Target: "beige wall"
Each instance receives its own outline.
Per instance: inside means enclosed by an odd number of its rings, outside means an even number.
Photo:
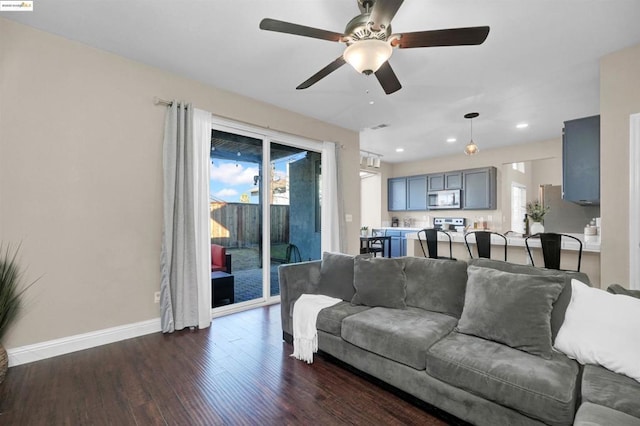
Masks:
[[[29,268],[27,278],[43,276],[28,298],[23,315],[5,338],[4,345],[11,348],[159,317],[158,305],[153,303],[153,293],[159,289],[159,264],[162,206],[162,139],[165,107],[153,105],[153,97],[190,101],[198,108],[258,126],[319,140],[335,141],[343,145],[341,167],[345,213],[353,215],[354,221],[347,224],[348,252],[357,253],[360,206],[358,169],[359,155],[359,137],[356,133],[190,80],[0,18],[0,172],[0,241],[22,241],[22,261]]]
[[[629,287],[629,239],[628,235],[629,221],[640,218],[629,218],[629,151],[630,127],[629,115],[640,112],[640,44],[603,57],[601,61],[600,74],[601,153],[601,173],[602,267],[601,271],[603,285],[619,283],[625,287]]]
[[[448,216],[465,217],[470,220],[480,216],[485,220],[490,219],[490,226],[500,231],[507,231],[510,227],[510,216],[508,212],[511,204],[503,202],[507,196],[504,186],[503,165],[507,163],[553,158],[561,158],[562,152],[561,138],[541,142],[508,146],[499,149],[483,150],[480,143],[481,152],[476,155],[468,157],[462,153],[455,155],[414,162],[393,164],[390,177],[408,176],[482,167],[493,166],[497,167],[497,209],[472,211],[464,210],[429,212],[385,212],[387,217],[391,217],[391,213],[402,218],[407,216],[415,218],[418,223],[427,220],[432,221],[434,216]],[[385,179],[383,193],[386,193],[386,181]],[[558,130],[560,137],[561,129]]]

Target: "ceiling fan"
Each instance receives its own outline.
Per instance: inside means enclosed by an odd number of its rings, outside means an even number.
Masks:
[[[405,48],[469,45],[478,45],[483,43],[487,37],[490,29],[488,26],[436,30],[392,34],[390,24],[404,0],[357,0],[361,13],[350,21],[345,28],[344,34],[268,18],[263,19],[260,23],[260,29],[309,37],[343,43],[347,45],[343,54],[321,70],[295,88],[306,89],[347,63],[351,64],[357,71],[368,75],[374,73],[386,94],[394,93],[402,87],[388,61],[394,47]]]

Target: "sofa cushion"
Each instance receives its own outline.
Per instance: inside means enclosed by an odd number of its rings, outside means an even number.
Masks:
[[[517,350],[501,344],[476,337],[454,332],[433,345],[427,352],[426,370],[428,374],[440,380],[489,400],[516,410],[549,424],[570,424],[574,416],[577,393],[578,364],[559,353],[555,353],[549,360]]]
[[[503,261],[486,259],[481,258],[479,259],[470,259],[469,265],[485,267],[491,268],[507,272],[532,275],[555,275],[563,277],[565,281],[563,289],[553,306],[551,317],[551,324],[552,338],[554,342],[558,332],[564,321],[565,313],[571,298],[571,279],[575,278],[586,284],[590,284],[589,278],[585,273],[573,271],[562,271],[535,267],[528,265],[523,265],[515,264]]]
[[[341,299],[347,301],[351,300],[355,292],[353,284],[354,278],[354,256],[338,253],[334,253],[324,252],[323,254],[320,272],[320,279],[317,292],[324,295]]]
[[[353,305],[349,302],[344,302],[344,301],[332,306],[322,309],[319,313],[316,322],[316,328],[318,329],[337,336],[341,336],[342,322],[344,318],[371,308],[363,305]]]
[[[355,294],[351,300],[352,303],[374,307],[378,306],[383,307],[404,309],[406,307],[405,300],[406,293],[405,282],[404,263],[402,259],[394,258],[368,258],[358,257],[355,259],[354,274],[354,285],[356,290]]]
[[[412,306],[431,311],[448,314],[459,318],[463,309],[467,276],[467,262],[413,257],[405,257],[406,293],[406,306]]]
[[[555,344],[556,348],[582,364],[597,364],[615,372],[626,375],[640,382],[640,300],[629,296],[613,294],[600,289],[591,288],[576,280],[572,280],[572,298],[566,313],[566,319],[558,334]]]
[[[505,344],[516,349],[522,350],[549,359],[552,353],[550,318],[553,303],[561,292],[563,284],[563,278],[555,276],[539,276],[509,273],[488,268],[469,266],[464,308],[457,328],[459,332],[473,335]]]
[[[640,418],[640,383],[626,376],[615,373],[600,366],[592,365],[585,365],[582,378],[582,400],[609,407],[626,413],[635,417]]]
[[[420,370],[425,368],[426,351],[430,346],[453,330],[457,320],[450,316],[438,313],[426,311],[418,308],[409,308],[402,310],[377,307],[345,318],[342,325],[342,338],[349,343],[384,357]]]
[[[627,426],[640,426],[640,418],[634,417],[622,412],[603,406],[587,402],[580,405],[573,424],[575,426],[597,426],[604,425]]]

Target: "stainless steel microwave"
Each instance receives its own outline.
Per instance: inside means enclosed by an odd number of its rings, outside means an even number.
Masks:
[[[428,192],[428,209],[461,209],[461,190],[444,190],[440,191]]]

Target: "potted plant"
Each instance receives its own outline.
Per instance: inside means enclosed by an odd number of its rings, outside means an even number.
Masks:
[[[362,226],[360,229],[361,236],[364,237],[368,236],[368,227],[366,226]]]
[[[21,307],[22,295],[35,281],[27,285],[23,285],[23,272],[19,266],[17,257],[19,251],[19,247],[15,249],[10,245],[4,246],[0,245],[0,384],[4,381],[5,376],[8,369],[8,358],[6,350],[1,342],[8,329],[17,317]]]
[[[535,200],[535,201],[527,203],[526,209],[528,217],[532,222],[530,227],[530,231],[531,235],[544,232],[544,227],[542,223],[543,219],[545,215],[549,210],[548,206],[546,207],[541,204],[539,200]]]

